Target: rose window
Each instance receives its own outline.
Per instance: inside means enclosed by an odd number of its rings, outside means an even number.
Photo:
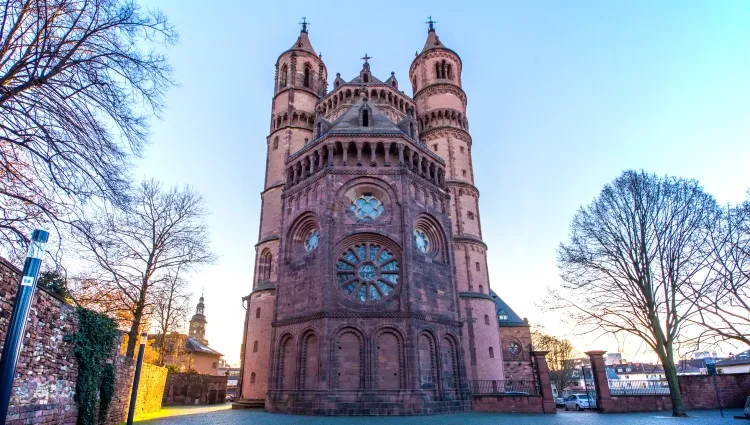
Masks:
[[[429,239],[423,231],[419,230],[415,230],[414,233],[417,248],[420,252],[425,253],[429,252],[430,244]]]
[[[320,238],[320,234],[318,230],[314,229],[308,233],[305,239],[305,251],[310,252],[318,246]]]
[[[373,243],[362,243],[346,250],[338,260],[336,266],[338,287],[346,297],[354,301],[365,303],[377,302],[389,297],[397,287],[399,283],[399,267],[398,260],[392,252],[385,248]]]
[[[371,221],[380,216],[384,211],[384,207],[381,201],[375,197],[369,194],[367,195],[363,195],[354,200],[350,208],[357,218],[364,221]]]
[[[521,352],[521,348],[519,344],[516,342],[511,342],[508,346],[508,350],[510,354],[514,356],[518,356]]]

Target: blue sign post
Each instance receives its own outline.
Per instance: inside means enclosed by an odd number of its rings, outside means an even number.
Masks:
[[[33,231],[27,257],[24,264],[23,273],[16,298],[0,360],[0,425],[5,425],[8,412],[11,394],[18,358],[22,348],[28,314],[36,287],[37,277],[39,272],[49,235],[47,231],[37,229]]]

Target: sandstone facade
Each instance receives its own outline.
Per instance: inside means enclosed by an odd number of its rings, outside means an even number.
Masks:
[[[478,208],[479,190],[474,186],[471,153],[472,142],[466,116],[466,96],[461,87],[462,61],[456,53],[442,44],[431,24],[423,51],[414,59],[408,74],[414,97],[402,93],[394,73],[383,82],[371,73],[367,54],[360,74],[347,82],[337,73],[331,92],[327,90],[327,67],[313,49],[305,26],[295,44],[280,56],[276,65],[275,89],[267,147],[267,165],[253,290],[244,300],[247,311],[242,357],[241,398],[248,400],[264,400],[269,411],[327,414],[420,414],[467,410],[470,406],[468,380],[505,380],[507,367],[512,368],[512,380],[533,380],[528,327],[491,291]],[[508,332],[514,364],[503,361],[502,324],[513,322]]]

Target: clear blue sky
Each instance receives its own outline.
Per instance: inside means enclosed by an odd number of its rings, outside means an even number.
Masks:
[[[221,261],[195,275],[191,282],[196,299],[204,285],[209,343],[233,362],[238,361],[244,315],[239,298],[250,291],[265,163],[265,139],[268,135],[275,60],[296,41],[301,15],[309,18],[312,46],[324,56],[331,83],[337,71],[347,80],[358,74],[364,52],[371,54],[372,72],[383,80],[394,70],[404,89],[408,87],[408,66],[426,39],[426,16],[433,15],[441,41],[462,56],[473,147],[475,175],[479,189],[484,238],[488,245],[492,287],[521,315],[559,335],[570,336],[570,328],[535,308],[548,286],[559,284],[555,248],[566,239],[575,209],[593,199],[604,185],[626,168],[642,168],[655,173],[697,178],[721,203],[742,201],[750,183],[750,4],[745,1],[526,2],[382,1],[372,3],[344,2],[261,2],[227,1],[213,4],[181,0],[150,0],[167,14],[180,33],[180,43],[168,52],[179,86],[168,93],[163,119],[152,123],[153,142],[137,169],[136,177],[155,177],[168,183],[191,184],[203,193],[211,210],[211,239]],[[615,342],[582,340],[578,347],[617,350]],[[624,352],[633,354],[636,348],[632,343]]]

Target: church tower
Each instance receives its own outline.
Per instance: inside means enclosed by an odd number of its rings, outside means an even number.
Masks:
[[[240,352],[243,360],[241,378],[241,394],[244,399],[263,400],[267,391],[268,373],[270,366],[270,335],[272,324],[279,264],[279,239],[281,234],[282,194],[286,182],[285,161],[312,140],[315,117],[315,105],[326,92],[327,82],[327,70],[320,56],[314,51],[308,36],[307,22],[303,19],[302,28],[298,37],[292,46],[278,57],[275,65],[274,92],[271,108],[270,131],[266,141],[267,155],[264,189],[261,195],[262,204],[259,237],[256,247],[255,269],[252,293],[245,298],[246,313],[244,342]]]
[[[204,298],[202,294],[197,305],[195,314],[192,317],[189,323],[189,336],[195,338],[203,344],[208,345],[205,335],[207,321],[204,312],[205,305],[204,304]]]
[[[427,147],[445,160],[446,178],[445,187],[450,196],[449,213],[452,225],[452,245],[455,261],[455,273],[462,316],[466,326],[462,334],[462,343],[466,358],[466,367],[470,380],[487,380],[504,379],[501,343],[497,325],[495,302],[491,295],[487,268],[486,245],[482,240],[480,216],[478,206],[479,192],[474,183],[474,179],[471,154],[472,140],[466,115],[467,98],[461,83],[462,63],[458,54],[444,45],[435,31],[434,23],[430,18],[427,39],[422,51],[418,53],[411,65],[409,73],[419,126],[420,137]]]

